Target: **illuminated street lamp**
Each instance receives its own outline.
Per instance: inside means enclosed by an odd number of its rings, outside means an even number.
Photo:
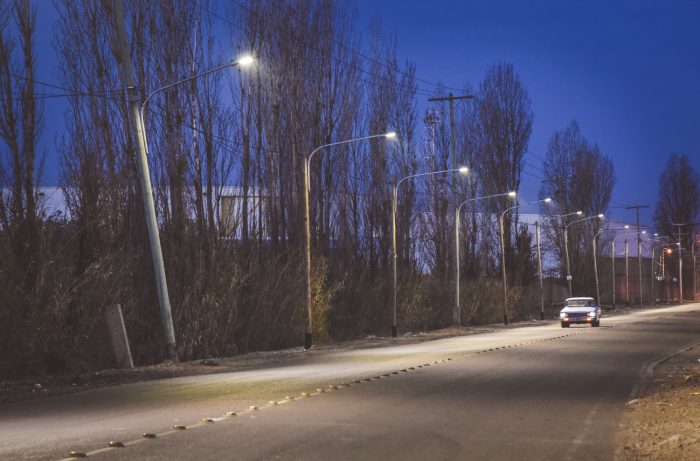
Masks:
[[[518,205],[508,208],[501,213],[499,221],[500,232],[501,248],[502,269],[504,293],[504,305],[503,312],[504,324],[508,325],[508,314],[507,291],[507,283],[506,268],[505,253],[504,230],[504,218],[505,214],[521,207],[538,203],[551,203],[552,199],[548,197],[547,198],[530,202],[525,204]]]
[[[601,219],[605,218],[603,213],[597,215],[589,217],[576,220],[564,226],[565,247],[565,251],[567,271],[567,279],[568,285],[569,297],[572,297],[572,286],[571,282],[572,278],[570,268],[570,264],[568,246],[568,227],[573,224],[583,222],[588,220],[597,218]]]
[[[304,162],[304,199],[305,233],[305,250],[306,262],[305,266],[306,282],[306,317],[304,348],[308,350],[312,345],[312,334],[313,330],[312,319],[312,303],[311,280],[311,251],[310,206],[309,202],[310,184],[310,164],[312,159],[316,153],[325,148],[377,138],[396,139],[396,132],[388,132],[331,143],[320,146],[313,150]]]
[[[506,196],[513,198],[518,194],[514,191],[510,192],[478,197],[465,200],[455,209],[455,251],[456,255],[455,259],[456,263],[455,274],[455,299],[454,320],[455,326],[461,326],[460,290],[460,254],[459,241],[460,215],[462,206],[469,202],[471,202],[488,199]]]
[[[135,124],[137,129],[137,140],[139,144],[140,154],[137,158],[137,164],[145,211],[145,217],[149,242],[154,269],[157,292],[159,302],[161,319],[165,333],[168,357],[172,360],[177,360],[176,343],[166,277],[158,229],[149,170],[147,157],[149,151],[147,135],[144,122],[144,112],[147,104],[156,94],[184,83],[188,82],[229,67],[246,67],[253,63],[254,57],[246,56],[237,60],[208,70],[201,73],[164,86],[150,93],[138,107],[138,120]]]
[[[402,182],[414,178],[452,172],[458,172],[463,175],[468,173],[469,169],[465,166],[457,168],[435,171],[409,175],[402,178],[393,186],[392,197],[392,254],[393,276],[393,290],[392,313],[392,337],[397,337],[397,249],[396,220],[398,193],[398,188]]]

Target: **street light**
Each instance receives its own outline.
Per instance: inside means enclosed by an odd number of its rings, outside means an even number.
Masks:
[[[147,157],[149,151],[147,135],[144,122],[144,112],[147,104],[156,94],[176,86],[229,67],[247,66],[253,63],[254,57],[246,56],[238,60],[208,70],[201,73],[164,86],[150,93],[138,107],[138,113],[139,119],[136,124],[137,130],[141,132],[141,139],[144,145],[140,145],[140,154],[137,160],[137,164],[145,211],[145,218],[153,263],[162,324],[165,332],[168,357],[172,360],[177,360],[176,344],[169,296],[155,209]]]
[[[307,317],[306,321],[304,347],[308,350],[312,345],[312,334],[313,330],[312,321],[312,304],[311,281],[311,251],[310,206],[309,202],[310,184],[310,163],[314,155],[321,150],[325,148],[377,138],[395,139],[397,135],[394,131],[386,133],[378,134],[341,141],[322,145],[313,150],[304,162],[304,203],[305,225],[305,248],[306,262],[305,266],[306,280],[306,313]]]
[[[452,172],[458,172],[461,174],[467,174],[470,170],[465,166],[457,168],[435,171],[410,175],[403,177],[393,186],[392,201],[392,245],[393,287],[392,316],[392,337],[397,337],[397,247],[396,224],[396,219],[398,195],[398,187],[406,180],[414,178]]]
[[[567,279],[568,285],[569,297],[572,297],[572,290],[570,264],[568,246],[568,227],[573,224],[578,223],[592,219],[598,218],[599,219],[603,219],[605,215],[601,213],[597,215],[589,217],[576,220],[564,226],[565,247],[565,251],[567,271]]]
[[[477,201],[481,200],[506,196],[513,198],[518,194],[514,191],[509,192],[473,198],[462,201],[455,210],[455,263],[455,300],[454,321],[456,326],[461,326],[460,288],[460,256],[459,239],[460,215],[462,206],[469,202]]]
[[[505,253],[504,230],[504,215],[510,211],[512,211],[521,207],[538,203],[551,203],[552,199],[548,197],[547,198],[530,202],[525,204],[518,205],[508,208],[501,213],[499,221],[500,232],[501,248],[502,269],[504,293],[504,308],[503,312],[504,324],[508,325],[507,294],[507,283],[506,270]]]

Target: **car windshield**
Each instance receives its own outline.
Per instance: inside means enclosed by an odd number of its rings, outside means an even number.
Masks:
[[[594,306],[594,301],[590,299],[572,299],[566,301],[566,306],[569,307],[590,307]]]

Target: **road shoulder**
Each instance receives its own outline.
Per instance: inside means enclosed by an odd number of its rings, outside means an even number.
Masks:
[[[627,409],[623,415],[616,439],[616,461],[629,461],[642,459],[661,460],[700,460],[700,434],[697,429],[700,425],[700,342],[696,344],[660,362],[643,381],[638,393],[627,404]]]

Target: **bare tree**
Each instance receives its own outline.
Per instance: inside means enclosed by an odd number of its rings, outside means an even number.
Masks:
[[[513,66],[507,63],[498,63],[490,67],[479,87],[477,95],[480,129],[480,144],[481,150],[476,167],[479,174],[483,192],[489,195],[518,190],[524,157],[531,133],[534,116],[529,95]],[[506,260],[511,261],[513,252],[512,247],[513,230],[517,228],[518,216],[517,212],[505,214],[504,225],[504,234],[506,238]],[[489,211],[499,214],[513,204],[506,198],[489,202],[484,204]]]
[[[563,233],[563,226],[576,220],[607,212],[615,182],[615,173],[613,164],[610,158],[601,152],[598,146],[589,142],[582,134],[576,121],[572,121],[567,128],[552,135],[548,147],[543,167],[544,177],[540,190],[540,198],[551,197],[554,202],[541,208],[542,214],[549,217],[549,225],[543,229],[551,245],[556,249],[555,256],[560,263],[560,274],[565,274],[565,253]],[[573,288],[577,290],[591,290],[593,281],[591,242],[600,224],[598,219],[591,219],[569,226],[568,236]],[[576,211],[583,211],[583,216],[576,216]],[[558,215],[569,215],[563,218],[553,218]]]
[[[686,155],[671,154],[668,159],[664,170],[659,177],[659,195],[653,217],[656,228],[659,233],[668,237],[670,241],[678,241],[679,227],[673,224],[684,224],[680,226],[682,250],[682,254],[692,255],[696,225],[700,211],[700,179]],[[692,282],[693,270],[684,271],[683,284],[684,288],[693,286]],[[685,265],[690,261],[686,260]]]

